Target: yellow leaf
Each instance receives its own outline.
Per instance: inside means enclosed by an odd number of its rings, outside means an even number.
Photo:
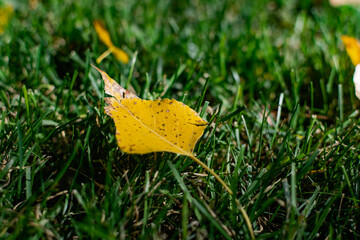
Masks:
[[[2,34],[5,30],[9,22],[11,17],[13,14],[13,7],[9,5],[1,8],[0,9],[0,34]]]
[[[105,92],[112,97],[105,98],[106,103],[109,105],[105,107],[106,113],[114,119],[116,128],[116,136],[120,149],[127,153],[131,153],[142,154],[154,152],[171,152],[189,156],[192,155],[197,140],[201,137],[206,126],[207,122],[200,118],[196,112],[184,104],[173,99],[151,100],[146,100],[140,99],[134,94],[123,88],[103,71],[95,67],[100,72],[105,83]]]
[[[96,62],[99,63],[106,57],[111,53],[113,53],[116,58],[121,61],[125,63],[125,64],[129,62],[129,58],[127,54],[122,50],[117,47],[112,43],[110,35],[106,28],[104,27],[100,21],[94,21],[93,23],[97,34],[102,42],[108,47],[108,50],[104,52],[101,56],[97,58]]]
[[[127,54],[122,50],[116,47],[117,46],[113,46],[110,48],[112,51],[112,52],[117,59],[125,63],[125,64],[129,62],[129,58]]]
[[[359,41],[355,38],[347,36],[341,36],[341,38],[344,44],[348,55],[351,59],[352,62],[355,66],[360,63],[360,45]]]
[[[104,44],[110,48],[113,46],[110,35],[106,28],[104,27],[100,21],[94,21],[93,24],[95,28],[97,34],[99,38]]]
[[[131,153],[142,154],[154,152],[171,152],[189,156],[193,154],[194,147],[197,141],[202,135],[204,130],[208,123],[201,119],[196,112],[187,106],[173,99],[151,100],[145,100],[133,98],[127,98],[123,99],[119,102],[114,98],[106,98],[107,105],[109,106],[105,107],[106,113],[114,119],[116,128],[116,137],[121,150],[127,153]]]

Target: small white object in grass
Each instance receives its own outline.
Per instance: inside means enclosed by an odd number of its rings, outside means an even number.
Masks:
[[[353,79],[353,80],[355,87],[355,93],[358,99],[360,99],[360,64],[356,65],[354,74]]]

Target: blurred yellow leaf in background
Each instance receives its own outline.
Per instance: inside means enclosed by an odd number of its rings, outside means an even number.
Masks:
[[[12,6],[8,5],[1,8],[0,9],[0,34],[2,34],[5,30],[8,25],[9,22],[12,15],[13,15],[13,11],[14,11]]]
[[[351,59],[352,62],[355,66],[360,63],[360,45],[359,41],[355,38],[347,36],[341,36],[341,38],[344,44],[348,55]]]
[[[104,44],[110,48],[113,44],[111,40],[110,34],[109,33],[100,21],[94,21],[94,23],[93,23],[97,34],[99,38]]]
[[[113,44],[109,33],[106,28],[105,28],[101,22],[97,20],[93,22],[94,27],[99,38],[108,48],[108,50],[106,51],[97,58],[96,62],[99,63],[106,57],[111,53],[113,53],[116,58],[124,63],[128,63],[129,62],[129,58],[127,54],[124,51],[117,47]]]
[[[359,41],[355,38],[347,36],[341,36],[341,38],[345,46],[347,53],[351,59],[352,62],[355,66],[355,71],[353,76],[353,80],[355,88],[355,94],[358,99],[360,99],[360,45]]]

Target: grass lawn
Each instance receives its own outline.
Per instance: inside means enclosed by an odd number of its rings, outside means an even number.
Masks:
[[[360,37],[360,8],[348,7],[332,8],[326,0],[223,1],[205,0],[186,1],[146,0],[139,1],[61,0],[35,1],[12,0],[13,15],[0,40],[0,239],[88,239],[229,239],[238,238],[251,239],[252,233],[259,239],[360,239],[360,142],[359,101],[355,96],[352,78],[354,67],[344,48],[340,35]],[[131,155],[121,152],[116,142],[114,121],[104,113],[104,85],[99,74],[90,64],[100,67],[123,86],[145,99],[173,98],[183,102],[199,113],[202,118],[210,122],[194,151],[199,159],[216,172],[230,187],[235,196],[230,195],[216,179],[188,157],[164,152],[141,155]],[[109,31],[113,43],[129,55],[130,61],[126,65],[110,54],[98,65],[95,60],[108,49],[99,39],[92,24],[99,19]],[[242,213],[237,202],[241,204],[246,213]],[[247,226],[246,220],[250,220],[251,228]]]

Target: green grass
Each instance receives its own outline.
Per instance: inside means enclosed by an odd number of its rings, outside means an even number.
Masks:
[[[360,38],[360,10],[352,7],[331,8],[326,1],[304,1],[284,0],[270,1],[152,1],[87,1],[40,1],[34,10],[26,1],[13,1],[14,15],[6,31],[0,38],[0,239],[42,238],[160,239],[211,239],[250,238],[250,233],[236,202],[217,181],[189,158],[169,153],[130,155],[122,153],[116,145],[114,121],[104,113],[103,84],[98,73],[90,66],[107,48],[99,40],[92,25],[92,20],[101,19],[108,28],[114,43],[134,58],[134,66],[123,64],[110,55],[98,66],[119,82],[145,99],[175,98],[197,110],[203,118],[211,122],[195,149],[198,158],[215,170],[230,187],[250,218],[257,239],[360,239],[360,217],[359,100],[355,97],[352,76],[354,68],[339,37],[344,34]]]

